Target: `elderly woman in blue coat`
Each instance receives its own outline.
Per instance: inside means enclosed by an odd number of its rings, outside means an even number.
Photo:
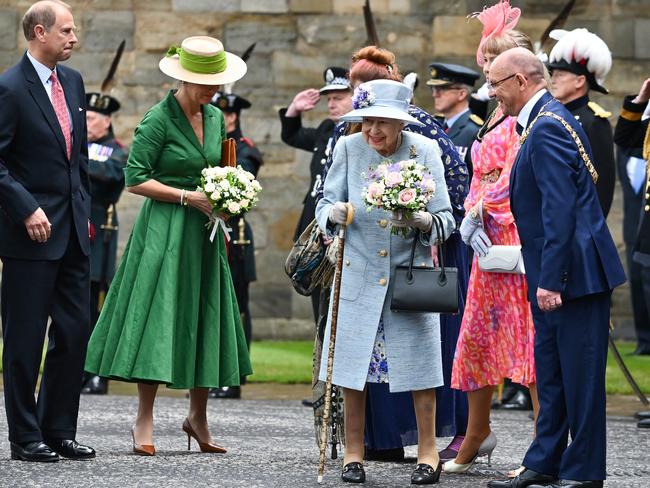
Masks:
[[[416,265],[433,265],[432,246],[437,245],[435,232],[431,233],[434,215],[441,217],[445,235],[450,235],[455,226],[444,177],[444,169],[437,143],[418,134],[402,131],[405,124],[422,124],[406,112],[412,91],[404,84],[389,80],[374,80],[359,86],[374,96],[364,100],[363,106],[343,116],[342,120],[360,123],[361,131],[341,138],[334,149],[333,163],[324,185],[323,198],[318,202],[316,214],[319,227],[331,238],[337,226],[346,222],[349,203],[358,210],[347,229],[344,253],[332,381],[344,389],[346,446],[342,479],[347,482],[365,482],[365,472],[362,466],[365,405],[365,386],[367,382],[388,383],[391,392],[412,391],[418,425],[418,464],[411,476],[412,484],[431,484],[439,481],[440,463],[435,444],[435,388],[443,384],[439,322],[439,314],[392,312],[390,306],[395,266],[408,264],[413,239],[418,238],[415,256]],[[424,210],[416,212],[409,218],[374,208],[367,212],[362,194],[367,183],[362,173],[387,160],[394,162],[410,159],[415,155],[418,162],[426,166],[436,183],[436,192]],[[406,237],[390,233],[393,226],[410,229]],[[327,358],[324,353],[321,365],[321,380],[325,380]],[[328,350],[331,309],[323,349]]]

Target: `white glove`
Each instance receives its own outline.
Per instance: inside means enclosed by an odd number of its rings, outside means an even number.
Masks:
[[[487,255],[489,249],[492,245],[491,241],[487,235],[481,227],[477,227],[471,237],[469,242],[472,248],[476,254],[480,257]]]
[[[409,227],[416,228],[426,233],[430,229],[431,229],[433,218],[429,212],[419,211],[414,212],[410,218],[406,217],[402,211],[393,211],[390,221],[393,226],[398,228]]]
[[[346,203],[341,201],[337,202],[331,207],[328,218],[331,223],[336,224],[342,225],[346,224],[348,215],[348,207]]]
[[[479,218],[472,216],[473,211],[468,211],[461,223],[459,230],[462,239],[465,244],[469,245],[472,237],[474,233],[477,228],[482,226],[482,223],[480,217],[482,213],[482,203],[479,203],[478,212]]]

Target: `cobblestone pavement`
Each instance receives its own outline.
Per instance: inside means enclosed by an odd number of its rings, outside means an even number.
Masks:
[[[136,408],[136,397],[111,395],[102,397],[82,397],[79,424],[78,440],[96,448],[98,455],[94,461],[82,462],[66,461],[50,464],[29,463],[10,460],[6,421],[3,409],[0,418],[0,487],[157,487],[316,487],[351,486],[340,482],[340,460],[327,462],[324,484],[316,484],[317,458],[318,454],[314,439],[312,413],[295,400],[209,400],[209,417],[214,438],[230,449],[226,455],[201,454],[193,440],[191,452],[186,451],[186,438],[180,427],[188,406],[184,398],[158,397],[155,412],[155,442],[158,453],[155,457],[145,458],[132,455],[129,430]],[[532,423],[524,412],[497,412],[493,414],[493,429],[499,441],[489,468],[483,461],[465,475],[442,475],[440,486],[464,488],[485,486],[488,480],[502,477],[505,471],[518,465],[531,439]],[[610,417],[608,423],[609,455],[607,488],[650,487],[650,430],[639,430],[631,419]],[[367,462],[367,487],[407,487],[414,463],[389,463]],[[407,456],[415,456],[415,448],[407,448]],[[439,439],[440,446],[445,447],[447,439]]]

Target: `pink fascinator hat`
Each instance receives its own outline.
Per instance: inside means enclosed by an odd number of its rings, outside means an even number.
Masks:
[[[514,29],[520,17],[521,13],[520,8],[511,8],[509,0],[500,0],[497,4],[482,11],[470,15],[471,19],[475,17],[483,24],[483,28],[481,40],[477,50],[476,59],[479,66],[484,66],[483,52],[483,48],[488,39],[499,36],[505,31]]]

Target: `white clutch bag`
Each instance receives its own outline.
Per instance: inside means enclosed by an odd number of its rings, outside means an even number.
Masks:
[[[497,273],[520,274],[525,274],[523,258],[521,252],[521,246],[517,245],[492,245],[489,249],[488,254],[483,257],[478,257],[478,264],[480,269],[485,272]]]

